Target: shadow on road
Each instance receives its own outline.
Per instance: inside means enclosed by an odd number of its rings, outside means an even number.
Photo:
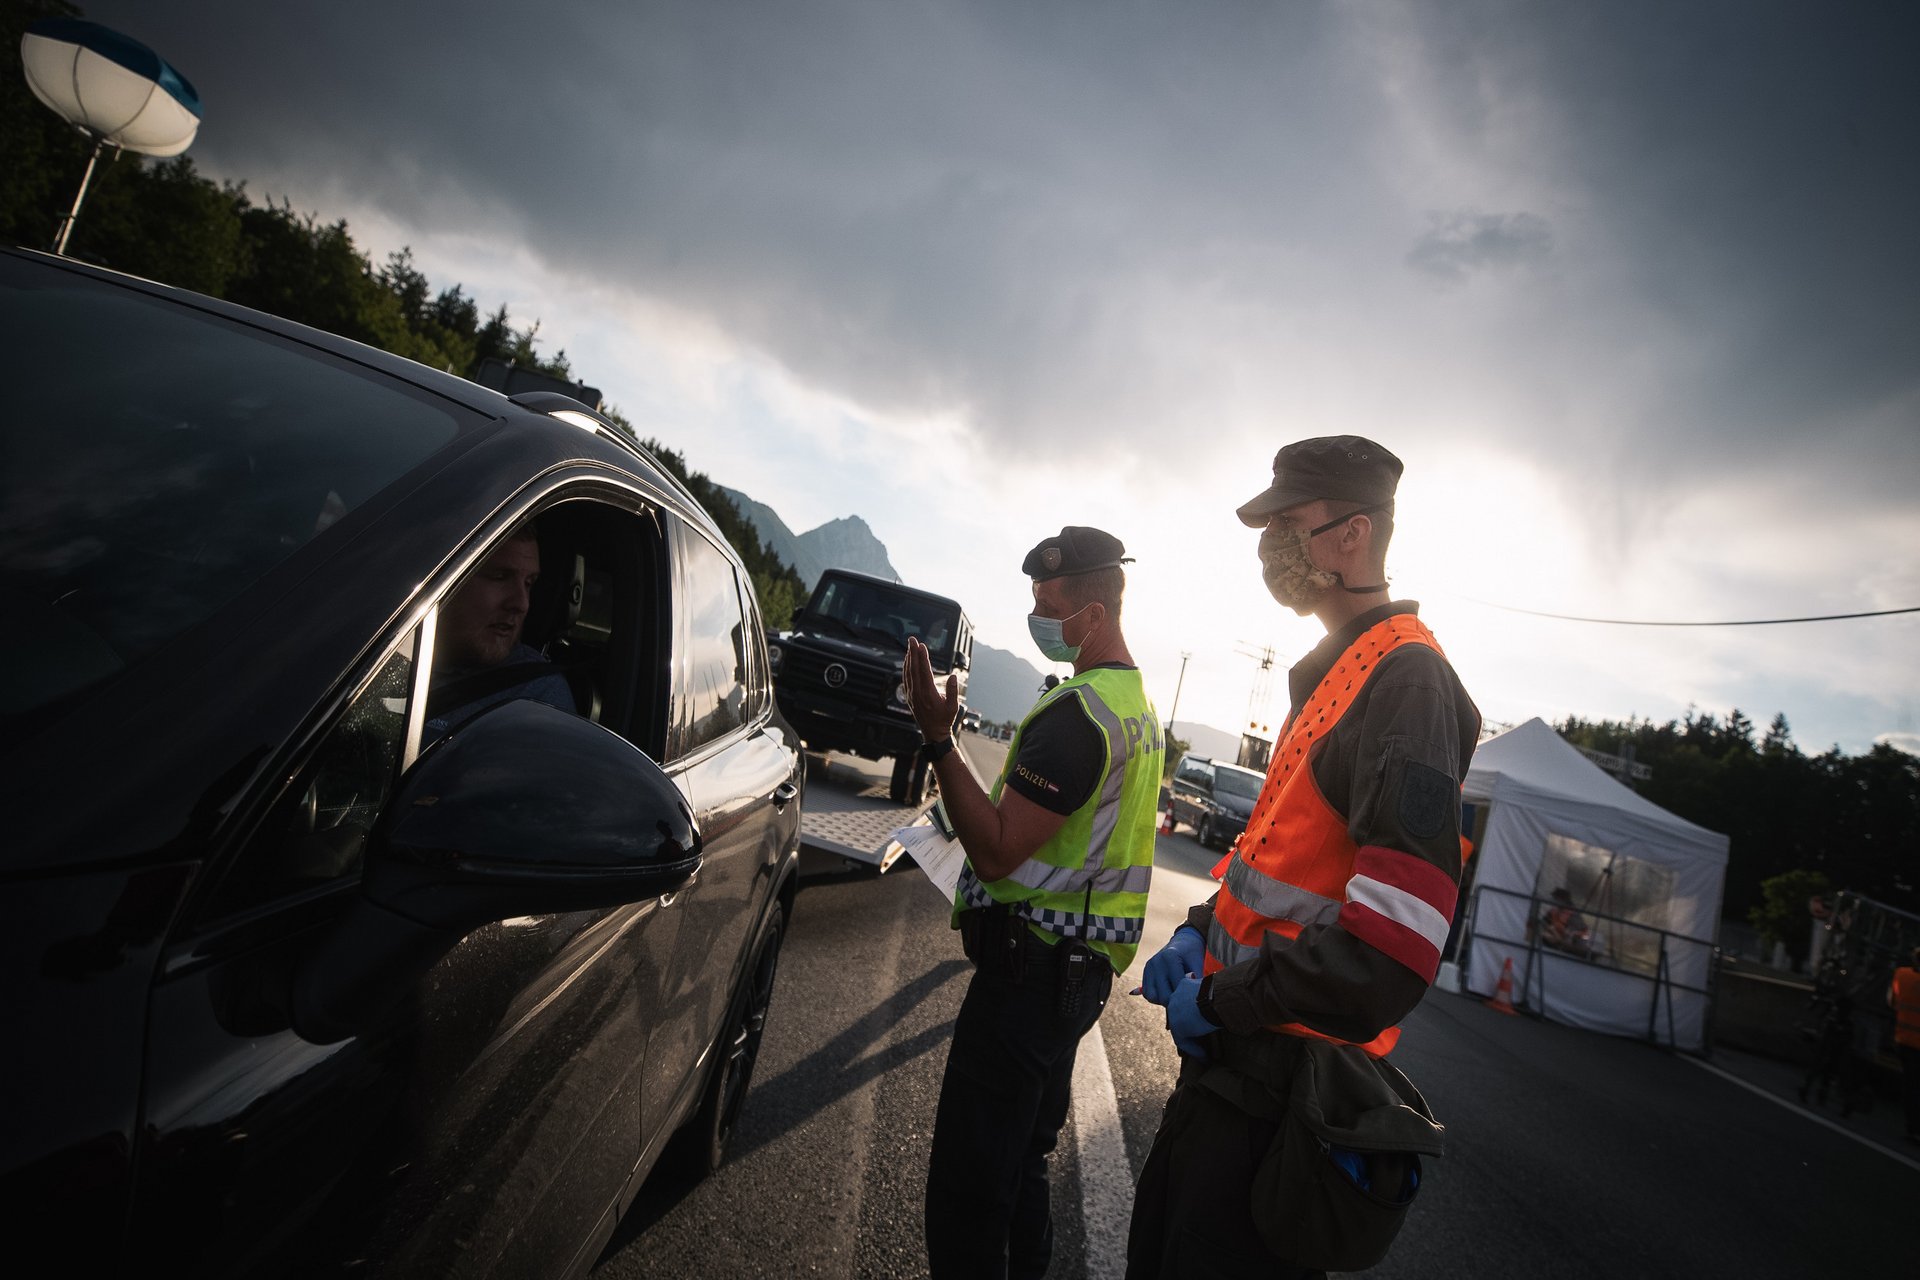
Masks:
[[[912,1010],[958,975],[972,968],[964,959],[946,959],[913,980],[831,1040],[771,1079],[752,1082],[745,1115],[727,1159],[732,1163],[766,1147],[838,1101],[951,1038],[951,1019],[942,1020],[905,1040],[874,1052],[873,1047]],[[679,1205],[701,1182],[663,1161],[645,1183],[601,1256],[616,1253]]]

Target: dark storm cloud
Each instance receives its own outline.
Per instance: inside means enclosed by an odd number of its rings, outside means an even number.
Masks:
[[[1890,469],[1863,484],[1920,475],[1920,433],[1911,417],[1920,382],[1920,134],[1920,11],[1909,5],[1768,3],[1545,5],[1499,0],[1495,3],[1413,7],[1421,39],[1451,96],[1439,104],[1464,134],[1483,125],[1488,101],[1536,104],[1551,117],[1549,153],[1533,159],[1574,179],[1596,225],[1616,246],[1632,295],[1651,312],[1700,338],[1696,372],[1672,383],[1668,417],[1640,424],[1631,443],[1739,464],[1777,447],[1801,447],[1821,425],[1853,416],[1859,438],[1827,442],[1846,451],[1852,445]],[[1905,400],[1907,412],[1866,417]]]
[[[150,41],[196,81],[208,110],[196,157],[222,175],[356,195],[422,227],[515,234],[561,270],[623,284],[710,319],[813,382],[877,410],[962,411],[994,438],[1071,445],[1108,431],[1140,439],[1215,395],[1213,370],[1169,351],[1215,350],[1258,391],[1292,358],[1286,334],[1340,332],[1356,357],[1421,347],[1393,293],[1427,276],[1484,273],[1521,292],[1552,272],[1496,269],[1603,256],[1609,296],[1565,298],[1554,325],[1590,363],[1573,369],[1588,397],[1603,389],[1651,313],[1695,346],[1669,353],[1658,392],[1610,428],[1650,481],[1809,448],[1809,433],[1841,422],[1840,453],[1869,459],[1865,484],[1920,474],[1920,430],[1884,407],[1920,395],[1920,146],[1920,54],[1910,5],[1753,3],[1546,5],[1507,0],[1385,6],[939,3],[415,5],[346,0],[312,9],[205,0],[169,11],[131,2],[88,4],[88,13]],[[1405,189],[1387,140],[1409,112],[1467,158],[1522,116],[1533,132],[1482,167],[1555,189],[1572,211],[1485,191]],[[1389,33],[1432,96],[1407,104],[1366,45]],[[1508,446],[1552,457],[1553,423],[1492,424]],[[1492,332],[1481,339],[1489,368],[1527,359]],[[1480,290],[1445,291],[1464,317]],[[1469,211],[1426,224],[1431,208]]]
[[[1544,218],[1524,212],[1506,215],[1458,211],[1446,214],[1429,214],[1429,230],[1419,238],[1407,256],[1408,263],[1419,271],[1450,282],[1461,281],[1477,270],[1540,266],[1545,263],[1552,250],[1551,226]]]

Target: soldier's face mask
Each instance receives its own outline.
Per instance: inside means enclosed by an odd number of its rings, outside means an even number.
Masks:
[[[1064,638],[1064,623],[1079,616],[1092,606],[1088,604],[1067,619],[1054,619],[1035,614],[1028,615],[1029,633],[1040,650],[1051,662],[1070,663],[1076,660],[1083,645],[1068,645]]]
[[[1295,525],[1270,526],[1260,535],[1259,550],[1263,580],[1277,602],[1302,614],[1310,613],[1314,604],[1325,592],[1341,581],[1337,572],[1317,568],[1311,560],[1310,543],[1313,538],[1342,524],[1352,517],[1350,513],[1308,530]]]

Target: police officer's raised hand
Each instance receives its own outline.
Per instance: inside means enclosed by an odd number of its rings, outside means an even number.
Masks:
[[[960,713],[960,700],[956,674],[950,673],[942,690],[933,673],[928,649],[920,640],[909,636],[903,670],[909,708],[924,741],[934,742],[951,736]]]
[[[1167,1005],[1179,983],[1188,977],[1200,977],[1204,962],[1204,941],[1197,929],[1183,925],[1175,931],[1168,943],[1146,963],[1143,974],[1142,993],[1152,1003],[1163,1006]]]
[[[1182,980],[1175,988],[1167,1004],[1167,1024],[1179,1053],[1205,1062],[1210,1056],[1205,1046],[1204,1038],[1219,1028],[1198,1009],[1198,995],[1202,980],[1197,977],[1190,977]]]

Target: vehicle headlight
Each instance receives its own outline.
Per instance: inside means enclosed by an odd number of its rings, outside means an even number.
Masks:
[[[897,684],[893,693],[893,700],[897,705],[904,706],[908,705],[907,687],[903,680]]]
[[[782,647],[777,645],[773,645],[768,648],[769,671],[776,676],[782,670],[784,658],[784,651]]]

